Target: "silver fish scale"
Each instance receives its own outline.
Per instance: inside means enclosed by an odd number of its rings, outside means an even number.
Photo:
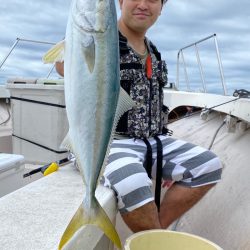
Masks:
[[[97,24],[105,18],[106,22],[110,24],[105,32],[92,32],[86,31],[82,28],[87,26],[91,23],[85,25],[75,18],[73,17],[80,17],[82,13],[74,13],[79,8],[72,8],[71,18],[69,18],[65,41],[66,46],[65,51],[65,94],[68,120],[70,129],[69,134],[72,150],[75,155],[85,183],[87,191],[87,195],[93,195],[110,140],[114,118],[115,116],[120,87],[119,80],[119,66],[118,37],[115,6],[113,1],[99,1],[111,4],[106,6],[107,10],[103,12],[94,11],[96,20],[90,20],[97,28]],[[72,4],[83,3],[78,6],[84,6],[85,1],[73,1]],[[83,17],[81,22],[86,21]],[[90,70],[93,64],[93,71]]]

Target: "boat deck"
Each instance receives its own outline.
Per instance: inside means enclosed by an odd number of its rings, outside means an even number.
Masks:
[[[224,168],[221,182],[213,189],[196,205],[180,219],[176,226],[177,230],[198,235],[214,242],[226,250],[245,249],[250,249],[249,237],[250,233],[250,202],[249,178],[250,174],[249,164],[250,160],[249,148],[250,136],[250,127],[248,122],[239,120],[233,125],[227,122],[215,136],[216,132],[226,117],[226,114],[219,110],[208,113],[206,120],[201,119],[199,114],[184,118],[168,125],[174,132],[174,137],[186,140],[208,148],[215,137],[213,144],[211,149],[219,156],[223,163]],[[31,183],[5,196],[0,199],[0,210],[3,211],[0,215],[2,234],[0,233],[1,249],[56,249],[63,231],[82,200],[82,180],[77,170],[71,165],[67,165],[56,172],[37,181],[42,175],[37,174],[25,180],[26,184]],[[71,244],[80,244],[79,238],[88,242],[96,242],[95,250],[111,249],[102,232],[87,226],[85,233],[81,232],[76,236],[77,240]],[[116,216],[115,201],[112,191],[98,186],[97,195],[111,216]],[[132,233],[124,224],[118,214],[117,219],[117,229],[123,242]],[[248,106],[243,115],[248,118],[249,110],[249,100],[242,101]],[[95,239],[88,240],[82,235],[93,235]],[[106,246],[97,243],[103,236]],[[26,165],[26,172],[35,166]],[[90,234],[88,230],[94,230],[99,233]],[[239,108],[232,104],[231,109]]]

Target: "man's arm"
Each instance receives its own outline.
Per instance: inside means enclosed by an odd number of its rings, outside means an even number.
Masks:
[[[59,74],[62,76],[64,76],[64,62],[56,62],[55,65],[56,70],[58,73]]]

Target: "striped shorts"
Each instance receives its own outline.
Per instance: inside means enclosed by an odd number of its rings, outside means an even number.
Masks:
[[[118,201],[118,208],[121,213],[133,211],[135,209],[144,205],[149,202],[154,200],[151,188],[152,182],[143,166],[147,150],[146,144],[140,139],[123,139],[121,140],[114,140],[111,146],[110,154],[108,159],[108,163],[101,179],[101,183],[105,186],[111,188],[115,191]],[[221,179],[222,165],[217,156],[209,150],[193,144],[166,136],[159,136],[163,147],[163,167],[162,176],[163,180],[171,180],[181,185],[189,187],[195,187],[215,183]],[[149,139],[153,153],[153,160],[152,175],[155,179],[156,167],[157,149],[156,142],[154,138]]]

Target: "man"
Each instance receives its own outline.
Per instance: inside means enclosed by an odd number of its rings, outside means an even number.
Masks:
[[[119,0],[121,12],[121,16],[118,22],[120,45],[120,69],[121,85],[130,95],[135,102],[137,106],[123,115],[117,127],[117,135],[112,144],[108,164],[103,175],[102,181],[104,185],[113,189],[117,197],[119,210],[123,219],[133,232],[137,232],[142,230],[166,228],[201,199],[211,187],[221,179],[221,164],[217,156],[211,152],[198,146],[179,140],[162,134],[167,131],[164,127],[163,104],[163,95],[162,88],[167,82],[167,72],[165,64],[156,48],[145,36],[149,28],[154,24],[161,13],[165,0]],[[163,180],[171,180],[175,183],[168,189],[161,203],[159,212],[155,203],[151,190],[152,181],[149,177],[157,175],[156,166],[161,166]],[[58,72],[63,76],[63,64],[57,63],[56,67]]]

